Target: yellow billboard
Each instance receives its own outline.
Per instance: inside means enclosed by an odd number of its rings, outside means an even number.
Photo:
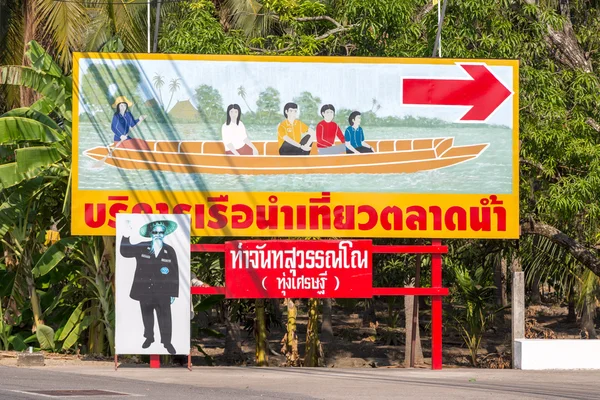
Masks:
[[[518,62],[513,60],[462,60],[337,57],[218,56],[144,54],[76,53],[74,57],[74,85],[72,233],[84,235],[114,235],[116,213],[188,213],[192,219],[193,236],[272,236],[463,238],[517,238],[519,233],[518,162]]]

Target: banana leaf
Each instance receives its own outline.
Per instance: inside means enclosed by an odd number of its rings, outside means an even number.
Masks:
[[[41,349],[46,350],[55,350],[54,331],[51,327],[43,324],[37,325],[36,334]]]
[[[34,69],[59,78],[63,76],[62,70],[58,64],[53,61],[52,57],[35,41],[33,40],[28,43],[28,47],[26,53],[27,56],[30,60]]]
[[[50,247],[46,251],[38,261],[33,269],[33,275],[37,278],[45,275],[53,269],[63,260],[66,255],[65,253],[67,248],[73,245],[79,241],[79,238],[73,237],[68,237],[60,240]]]
[[[60,334],[57,339],[59,341],[64,341],[74,328],[78,326],[84,317],[85,315],[83,308],[85,301],[81,301],[73,312],[64,326]]]
[[[54,102],[51,101],[44,97],[42,97],[29,107],[33,110],[37,111],[43,114],[49,114],[53,111],[55,106]]]
[[[65,339],[62,345],[62,349],[68,349],[77,343],[82,333],[92,324],[93,320],[90,316],[86,316],[79,322]]]
[[[25,183],[17,189],[14,190],[4,203],[0,204],[0,237],[2,237],[14,226],[14,222],[22,213],[21,209],[37,191],[41,186],[43,182],[43,178],[37,177]]]
[[[13,144],[26,141],[34,141],[48,143],[57,142],[55,141],[63,140],[64,136],[57,131],[38,121],[28,118],[8,116],[9,117],[0,117],[0,144]]]
[[[57,149],[53,147],[43,147],[40,146],[36,147],[30,147],[17,149],[16,152],[17,174],[25,174],[36,171],[42,168],[53,164],[63,159],[63,157]]]
[[[0,66],[0,84],[21,86],[33,89],[45,97],[46,101],[52,103],[52,109],[59,111],[62,116],[71,120],[72,99],[71,101],[72,78],[66,77],[57,77],[41,73],[30,67],[16,66]]]
[[[17,166],[15,162],[0,165],[0,189],[4,189],[15,185],[22,181],[25,177],[21,174],[17,174]]]
[[[47,115],[30,107],[19,108],[13,109],[0,116],[0,117],[6,117],[10,116],[15,117],[21,117],[35,120],[59,132],[61,129],[55,121]]]
[[[9,342],[12,346],[13,350],[17,351],[21,351],[26,350],[27,346],[23,340],[19,335],[12,335],[14,336],[10,336],[8,340]]]

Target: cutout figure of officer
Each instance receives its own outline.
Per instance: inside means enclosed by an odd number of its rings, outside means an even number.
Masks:
[[[137,265],[130,294],[131,298],[140,302],[145,338],[142,348],[147,349],[154,341],[154,313],[156,313],[162,343],[169,354],[176,354],[176,350],[171,343],[172,329],[171,304],[178,297],[179,287],[179,275],[177,257],[174,249],[164,241],[164,237],[168,235],[177,229],[177,225],[174,221],[162,220],[148,223],[140,228],[140,235],[152,239],[138,244],[131,244],[129,236],[125,234],[121,242],[120,252],[124,258],[136,258]]]

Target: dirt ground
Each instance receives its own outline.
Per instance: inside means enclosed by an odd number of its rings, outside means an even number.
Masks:
[[[332,318],[334,338],[332,342],[322,344],[324,356],[322,366],[329,368],[404,368],[405,342],[404,318],[401,308],[395,328],[390,328],[386,322],[388,316],[384,306],[376,312],[377,322],[367,327],[363,327],[361,314],[333,306]],[[576,322],[567,322],[567,308],[553,305],[528,306],[526,324],[526,336],[531,338],[566,339],[581,338],[581,330]],[[510,309],[503,314],[499,314],[484,335],[478,355],[480,366],[484,368],[510,368],[511,335],[510,326]],[[443,368],[471,367],[469,352],[459,334],[452,326],[451,320],[444,322],[443,343]],[[201,334],[192,338],[192,364],[197,365],[227,365],[224,356],[224,339]],[[56,354],[44,352],[46,365],[83,364],[114,365],[113,358],[74,354]],[[268,336],[271,351],[268,358],[270,366],[285,366],[285,356],[281,353],[281,340],[285,334],[284,327],[271,327]],[[429,322],[425,313],[420,322],[424,362],[417,367],[430,369],[431,361],[430,337],[428,330]],[[242,365],[254,365],[255,344],[253,336],[242,329],[242,348],[247,359]],[[306,330],[306,315],[301,308],[297,323],[300,357],[304,354]],[[205,317],[196,317],[194,325],[200,325],[224,334],[225,326]],[[16,365],[17,352],[0,352],[0,365]],[[119,363],[142,364],[148,362],[148,356],[119,356]],[[163,366],[171,365],[177,366],[186,361],[185,357],[173,358],[167,356],[161,359]],[[198,351],[197,346],[201,347],[208,357]]]

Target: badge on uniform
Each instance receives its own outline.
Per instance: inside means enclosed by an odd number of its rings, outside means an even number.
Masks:
[[[161,273],[165,275],[169,273],[169,269],[165,266],[163,266],[160,270]]]

